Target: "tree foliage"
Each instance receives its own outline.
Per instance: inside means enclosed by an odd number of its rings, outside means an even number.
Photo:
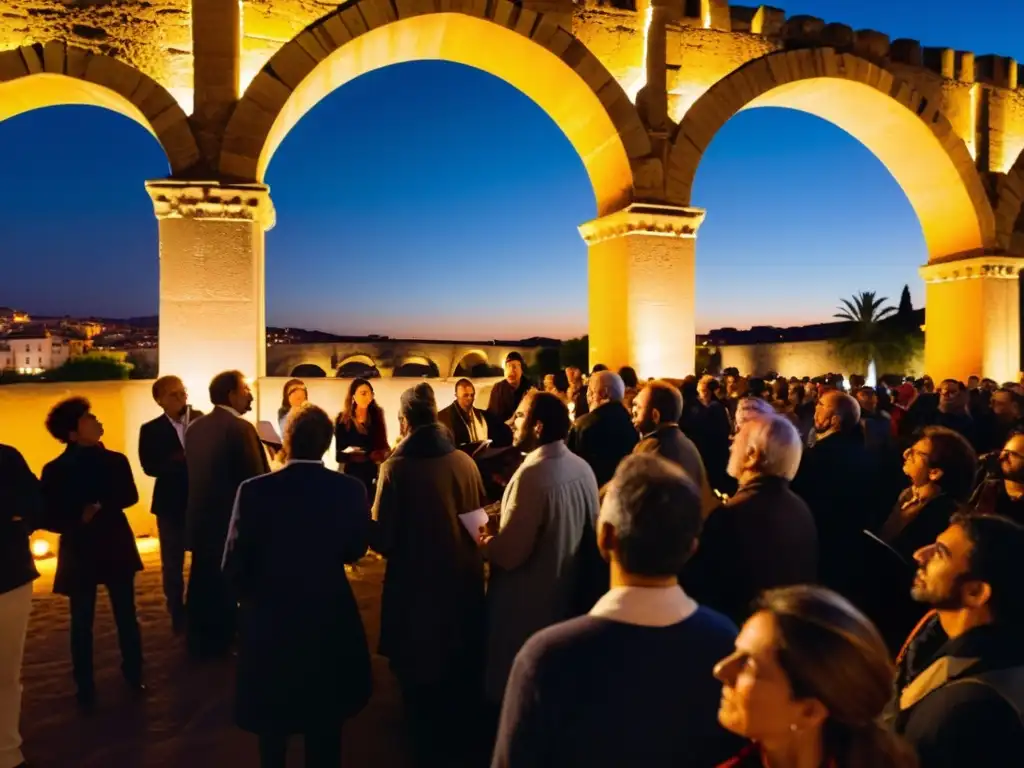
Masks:
[[[854,372],[865,373],[872,359],[879,370],[906,370],[923,343],[920,333],[908,328],[904,324],[884,321],[895,318],[897,309],[887,304],[887,297],[878,297],[875,292],[862,292],[849,299],[843,299],[835,316],[850,323],[848,334],[835,342],[838,355]]]
[[[51,381],[92,381],[115,380],[128,380],[130,367],[117,358],[99,355],[87,355],[70,359],[61,366],[46,373],[45,378]]]
[[[585,372],[589,370],[589,336],[585,335],[581,337],[568,340],[562,343],[560,353],[562,368],[576,367]]]

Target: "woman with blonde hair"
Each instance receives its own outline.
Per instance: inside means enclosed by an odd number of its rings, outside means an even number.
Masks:
[[[769,591],[759,601],[755,614],[745,623],[735,642],[735,652],[715,665],[714,676],[724,684],[718,716],[720,725],[752,742],[737,756],[719,768],[916,768],[917,759],[909,746],[881,724],[880,717],[892,694],[895,672],[882,638],[868,619],[837,593],[818,587],[801,586]]]

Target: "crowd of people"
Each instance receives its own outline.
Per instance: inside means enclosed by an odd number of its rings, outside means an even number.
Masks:
[[[169,621],[197,662],[237,655],[236,723],[257,736],[262,767],[284,768],[291,736],[302,735],[309,768],[340,766],[343,724],[365,706],[374,690],[367,636],[345,569],[371,552],[386,560],[378,647],[399,682],[411,746],[417,765],[446,767],[649,766],[708,768],[950,768],[968,765],[1012,765],[1024,731],[1024,388],[1015,382],[903,380],[744,378],[731,369],[716,377],[640,381],[633,369],[567,369],[533,386],[520,356],[512,352],[484,410],[477,407],[474,382],[460,379],[446,408],[427,382],[401,395],[398,440],[390,441],[370,380],[354,380],[336,419],[312,403],[301,379],[286,382],[278,415],[283,444],[270,451],[246,415],[254,398],[241,372],[227,371],[211,380],[209,414],[191,410],[182,381],[166,375],[152,386],[160,415],[140,429],[139,456],[143,472],[156,478],[153,496]],[[145,695],[143,646],[135,613],[134,576],[143,567],[124,510],[139,501],[129,461],[102,444],[103,428],[87,401],[73,396],[52,408],[45,426],[67,448],[35,477],[15,447],[0,446],[0,768],[24,766],[18,729],[21,662],[36,570],[27,538],[36,528],[61,534],[54,591],[70,598],[72,663],[78,703],[86,714],[99,702],[92,671],[92,626],[98,585],[106,587],[114,614],[126,685]],[[314,532],[318,556],[307,557],[304,541]],[[333,443],[339,472],[322,464]]]

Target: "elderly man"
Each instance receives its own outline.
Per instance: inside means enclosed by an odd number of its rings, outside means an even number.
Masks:
[[[807,502],[814,516],[819,538],[820,577],[823,584],[847,595],[856,583],[857,547],[865,530],[873,530],[887,511],[875,496],[876,467],[865,447],[859,405],[854,397],[836,390],[824,392],[817,404],[814,415],[815,445],[805,451],[792,487],[793,491]]]
[[[478,545],[458,517],[484,507],[485,491],[477,466],[467,454],[456,449],[447,430],[438,423],[434,392],[428,384],[422,383],[402,394],[399,415],[402,440],[381,467],[373,507],[374,528],[371,533],[371,546],[387,559],[381,610],[380,654],[388,658],[400,685],[417,755],[423,765],[461,765],[467,745],[463,728],[478,701],[484,624],[484,568]]]
[[[592,468],[600,487],[610,481],[620,461],[631,452],[639,440],[630,415],[622,403],[625,392],[625,384],[616,373],[605,370],[594,373],[589,380],[587,395],[590,412],[575,421],[569,435],[568,446],[575,453],[583,458]]]
[[[588,614],[535,633],[516,657],[505,695],[492,768],[532,768],[536,766],[673,766],[689,768],[717,765],[731,753],[730,740],[715,718],[722,689],[708,672],[720,658],[731,653],[737,630],[727,618],[698,604],[680,588],[676,575],[696,548],[701,524],[700,492],[679,467],[655,455],[634,455],[621,462],[604,503],[598,525],[598,547],[610,566],[610,588]]]
[[[581,547],[592,544],[599,506],[597,482],[587,462],[569,451],[565,443],[570,425],[567,407],[557,396],[547,393],[530,393],[523,399],[516,417],[516,446],[528,454],[506,488],[501,505],[500,527],[496,536],[481,541],[492,567],[488,589],[488,652],[486,676],[486,696],[494,706],[499,708],[514,657],[528,638],[537,631],[575,615],[575,596],[583,573]]]
[[[700,549],[683,571],[682,580],[688,592],[700,602],[722,612],[739,624],[749,617],[751,603],[765,589],[816,582],[818,561],[817,531],[813,517],[806,503],[790,490],[789,485],[800,465],[802,447],[799,433],[789,419],[778,415],[764,415],[746,420],[732,443],[728,472],[740,484],[737,493],[709,517],[702,534]]]
[[[701,456],[696,446],[679,428],[679,420],[682,414],[683,399],[679,390],[668,381],[658,380],[647,384],[638,394],[633,404],[633,423],[641,438],[632,453],[655,453],[680,466],[691,480],[701,489],[703,514],[707,516],[716,503]]]

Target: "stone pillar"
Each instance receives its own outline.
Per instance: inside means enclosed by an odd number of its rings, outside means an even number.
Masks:
[[[937,381],[951,377],[964,381],[971,375],[988,376],[1000,382],[1016,379],[1020,368],[1020,299],[1019,276],[1024,266],[1024,258],[1004,255],[983,255],[925,265],[919,271],[926,284],[925,370]]]
[[[160,180],[146,183],[159,221],[160,262],[159,375],[179,375],[187,385],[195,403],[206,403],[209,380],[218,372],[230,369],[240,370],[251,380],[264,376],[266,366],[264,264],[264,233],[274,225],[274,211],[268,187],[259,184],[221,185],[215,182],[185,182]]]
[[[634,203],[619,211],[582,225],[579,230],[588,245],[590,366],[601,362],[613,370],[626,364],[635,367],[641,377],[682,377],[693,373],[695,361],[695,258],[696,233],[705,216],[704,210],[653,204]]]
[[[223,131],[239,98],[241,62],[242,10],[240,0],[192,0],[192,28],[194,80],[194,105],[191,119],[202,155],[211,169],[217,167]]]

